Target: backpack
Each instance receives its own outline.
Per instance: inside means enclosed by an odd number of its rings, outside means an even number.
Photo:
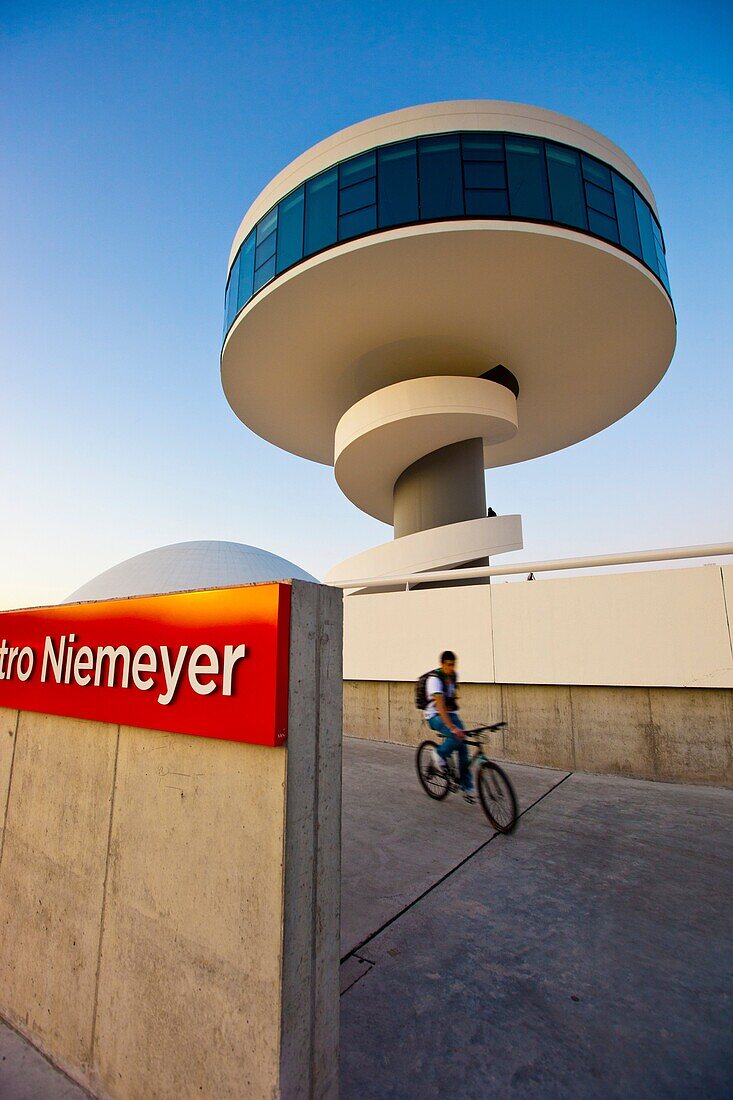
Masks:
[[[415,705],[417,709],[422,711],[426,709],[430,701],[428,697],[426,686],[428,677],[435,675],[441,680],[445,693],[448,694],[447,689],[447,678],[440,668],[430,670],[419,677],[415,685]],[[453,700],[453,709],[457,709],[458,705],[454,693]]]

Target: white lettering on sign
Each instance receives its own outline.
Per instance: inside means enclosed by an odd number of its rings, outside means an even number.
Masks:
[[[71,643],[68,648],[66,659],[65,668],[64,683],[68,684],[70,682],[71,670],[71,665],[74,654],[73,651],[73,643],[76,639],[76,635],[72,633],[69,636],[69,642]]]
[[[0,681],[13,679],[14,673],[20,681],[27,681],[32,674],[35,664],[35,651],[30,647],[9,647],[4,638],[0,644]]]
[[[81,686],[87,686],[90,682],[92,678],[90,672],[94,667],[94,655],[92,649],[87,646],[82,646],[77,652],[74,660],[73,669],[74,681]]]
[[[22,681],[27,681],[32,674],[35,662],[35,654],[31,647],[26,646],[19,651],[16,665],[18,678]]]
[[[200,644],[189,652],[189,646],[183,645],[172,651],[165,645],[158,646],[144,645],[133,651],[127,646],[100,646],[76,645],[77,635],[72,632],[57,639],[47,635],[44,641],[40,675],[41,683],[52,681],[58,684],[75,684],[81,687],[132,687],[143,692],[158,686],[157,703],[168,706],[174,699],[185,672],[189,685],[196,694],[205,696],[219,691],[223,696],[232,696],[236,666],[246,657],[247,651],[245,644],[225,645],[222,652],[212,645]],[[36,666],[36,652],[31,646],[11,646],[4,638],[0,644],[0,681],[16,679],[27,682],[32,676]]]
[[[97,647],[94,681],[95,686],[99,686],[101,682],[104,668],[104,663],[106,659],[108,672],[107,679],[107,686],[114,687],[118,661],[120,661],[122,670],[120,683],[122,687],[128,687],[130,666],[130,649],[124,645],[116,648],[109,646]]]
[[[145,673],[156,673],[158,666],[156,653],[153,647],[144,644],[136,652],[132,665],[132,675],[135,686],[142,691],[148,690],[154,686],[154,678],[150,675],[141,675]]]
[[[178,684],[184,660],[188,647],[184,645],[180,647],[178,657],[174,666],[171,665],[167,646],[161,646],[161,655],[163,662],[166,687],[166,691],[158,696],[158,702],[162,705],[168,705],[174,697]]]
[[[226,645],[224,649],[224,664],[222,693],[226,696],[232,695],[232,679],[234,667],[239,661],[245,657],[246,651],[246,647],[243,645],[234,646]]]
[[[190,685],[197,694],[207,695],[216,689],[216,682],[213,677],[219,673],[219,659],[215,649],[209,645],[200,645],[192,652],[188,668],[188,676]],[[203,674],[210,674],[208,679],[202,683],[199,677]]]
[[[61,683],[61,672],[63,660],[63,655],[66,642],[65,637],[61,639],[59,646],[59,653],[57,657],[53,644],[53,640],[47,636],[45,640],[41,676],[41,681],[46,683],[48,676],[48,664],[51,664],[54,677],[57,683]]]

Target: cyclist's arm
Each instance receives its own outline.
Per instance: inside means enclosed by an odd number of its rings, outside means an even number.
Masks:
[[[448,713],[445,701],[444,694],[436,692],[433,696],[437,711],[441,719],[448,728],[452,734],[461,739],[464,732],[454,725]]]

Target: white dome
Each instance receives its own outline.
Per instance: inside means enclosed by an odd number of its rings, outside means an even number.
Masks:
[[[110,568],[80,587],[62,602],[70,603],[238,585],[287,579],[297,579],[316,582],[316,578],[282,557],[249,545],[219,541],[193,541],[164,546],[137,555]]]

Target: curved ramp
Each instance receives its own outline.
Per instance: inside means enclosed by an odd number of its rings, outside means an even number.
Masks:
[[[386,579],[410,573],[460,566],[472,561],[523,548],[521,515],[505,515],[477,519],[448,525],[401,537],[350,557],[332,568],[324,579],[327,584],[354,579],[378,577]],[[358,591],[379,592],[378,587],[372,586]]]

